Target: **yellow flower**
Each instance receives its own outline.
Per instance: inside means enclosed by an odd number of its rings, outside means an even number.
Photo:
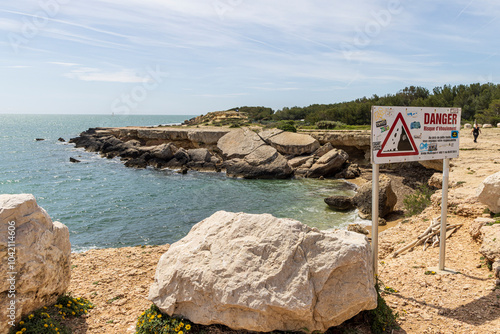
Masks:
[[[24,334],[20,331],[17,331],[16,334]]]
[[[47,328],[48,326],[48,324],[43,324],[45,325],[43,326]]]
[[[47,309],[47,307],[45,306],[42,308]]]
[[[72,312],[72,315],[75,315],[75,312]]]
[[[158,314],[157,317],[160,318],[163,316],[160,314]]]
[[[183,331],[179,331],[178,334],[183,334]]]
[[[55,330],[58,331],[58,328],[56,326]]]
[[[24,333],[27,329],[26,328],[22,328],[21,331],[22,332]]]
[[[20,321],[19,324],[22,325],[24,324],[24,321]]]
[[[179,325],[181,329],[184,325],[185,324],[181,322]]]
[[[192,327],[188,324],[185,326],[186,330],[190,330],[191,328]]]

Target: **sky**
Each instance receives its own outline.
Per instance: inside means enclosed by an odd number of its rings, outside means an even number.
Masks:
[[[20,0],[4,2],[0,8],[0,113],[79,114],[171,114],[194,115],[241,106],[266,106],[276,110],[287,107],[348,101],[365,96],[393,94],[409,85],[422,86],[429,89],[446,84],[499,83],[500,63],[499,59],[500,3],[496,0],[413,1],[403,0],[272,0]]]

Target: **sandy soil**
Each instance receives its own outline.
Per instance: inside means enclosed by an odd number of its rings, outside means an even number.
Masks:
[[[500,129],[483,129],[477,143],[473,143],[472,136],[465,130],[461,132],[460,157],[453,160],[450,172],[449,213],[448,222],[465,224],[447,240],[446,267],[458,272],[454,274],[426,274],[430,267],[437,267],[439,260],[439,248],[431,248],[424,251],[421,246],[393,258],[392,253],[414,239],[427,228],[431,219],[440,216],[440,191],[433,196],[434,203],[419,216],[392,222],[391,227],[380,234],[379,277],[386,287],[393,289],[398,292],[383,294],[386,301],[400,315],[399,324],[401,328],[392,333],[500,333],[500,289],[496,288],[493,276],[478,251],[480,246],[469,234],[469,228],[474,219],[482,214],[485,207],[476,201],[474,197],[478,186],[486,177],[500,170]],[[169,248],[165,246],[94,250],[72,255],[72,279],[69,291],[74,295],[90,299],[96,306],[87,317],[74,322],[75,333],[133,333],[137,316],[151,304],[146,298],[160,256]],[[359,328],[358,333],[365,333],[367,328]]]

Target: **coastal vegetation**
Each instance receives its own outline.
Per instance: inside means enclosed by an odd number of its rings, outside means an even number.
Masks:
[[[76,298],[66,294],[59,297],[56,303],[49,307],[43,307],[22,318],[18,324],[10,330],[9,334],[26,334],[30,333],[45,334],[69,334],[73,332],[65,324],[66,320],[72,318],[76,318],[88,313],[88,311],[94,307],[90,301],[84,298]]]
[[[435,87],[432,91],[424,87],[416,86],[406,87],[394,94],[387,94],[383,96],[374,95],[370,97],[363,97],[351,101],[329,104],[314,104],[303,107],[296,106],[292,107],[286,107],[276,110],[262,106],[247,106],[231,108],[227,110],[246,115],[246,119],[241,118],[227,119],[215,123],[212,125],[247,125],[252,123],[267,124],[273,124],[283,121],[298,121],[297,125],[308,127],[327,128],[342,128],[355,125],[361,126],[370,124],[371,106],[376,105],[392,106],[445,107],[462,107],[462,121],[495,124],[500,123],[500,84],[487,83],[483,84],[473,83],[474,84],[447,85]]]

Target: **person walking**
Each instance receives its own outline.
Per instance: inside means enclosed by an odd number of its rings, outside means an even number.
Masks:
[[[474,138],[474,142],[477,143],[477,139],[479,135],[479,134],[481,131],[478,125],[479,124],[474,124],[473,130],[470,132],[473,134]]]

